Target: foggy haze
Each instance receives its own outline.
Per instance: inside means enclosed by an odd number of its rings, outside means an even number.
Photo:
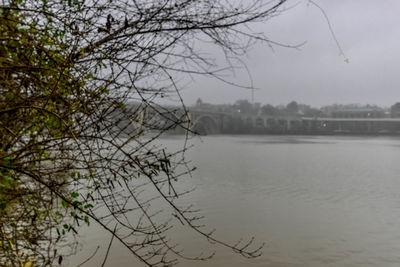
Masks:
[[[265,44],[256,44],[243,59],[253,79],[250,79],[245,68],[237,69],[224,78],[230,81],[246,85],[252,85],[258,89],[254,91],[254,101],[276,105],[285,104],[293,100],[318,107],[335,103],[346,104],[350,103],[371,104],[387,107],[400,100],[399,94],[400,80],[398,73],[400,61],[400,35],[398,10],[400,10],[400,2],[395,0],[381,1],[339,1],[318,0],[317,2],[326,12],[344,54],[340,56],[340,51],[335,42],[322,12],[315,6],[305,1],[262,24],[253,25],[256,32],[263,31],[271,40],[285,44],[294,45],[306,42],[299,50],[276,46],[272,49]],[[214,79],[196,76],[181,92],[186,104],[191,105],[199,98],[208,103],[232,103],[239,99],[251,100],[251,90],[235,87]],[[215,51],[205,49],[210,55],[214,55]],[[287,7],[297,3],[290,0]]]

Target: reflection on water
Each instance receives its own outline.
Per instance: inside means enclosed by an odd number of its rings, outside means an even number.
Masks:
[[[299,138],[295,136],[270,136],[270,138],[261,139],[257,138],[244,138],[237,140],[232,140],[236,143],[249,144],[261,144],[259,145],[266,144],[324,144],[322,143],[329,144],[333,144],[336,142],[333,140],[327,141],[327,140],[304,138]]]
[[[183,183],[188,186],[196,186],[197,190],[187,199],[203,210],[206,217],[205,223],[217,229],[216,236],[222,239],[234,242],[240,237],[256,236],[257,240],[267,242],[261,257],[250,261],[240,257],[227,250],[211,247],[199,237],[177,231],[176,237],[188,254],[194,255],[199,251],[211,252],[216,249],[218,253],[213,260],[206,262],[182,262],[181,266],[267,266],[280,267],[303,266],[400,266],[400,165],[398,160],[400,153],[400,138],[330,137],[274,136],[210,136],[190,140],[196,145],[187,156],[199,167],[192,177]],[[107,266],[132,266],[132,258],[128,257],[124,249],[114,243]],[[98,244],[107,247],[108,236],[93,234],[87,234],[84,242],[86,251],[93,250]],[[162,141],[170,147],[178,147],[182,144],[181,140],[170,138]],[[75,266],[83,256],[78,256],[70,261],[71,266]],[[94,262],[89,266],[99,266]]]

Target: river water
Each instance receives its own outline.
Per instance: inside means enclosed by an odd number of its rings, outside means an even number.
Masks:
[[[196,137],[190,141],[194,146],[187,155],[199,169],[184,183],[197,188],[187,199],[201,209],[206,218],[203,222],[216,229],[215,237],[231,242],[256,236],[256,244],[265,242],[262,257],[250,260],[236,255],[229,250],[212,246],[197,236],[176,232],[176,239],[190,256],[200,250],[206,253],[217,252],[212,260],[204,262],[183,261],[179,266],[260,266],[283,267],[305,266],[309,267],[348,266],[360,267],[371,266],[400,267],[400,138],[380,137],[294,136],[221,136]],[[88,232],[83,238],[83,250],[67,262],[74,267],[99,245],[106,249],[110,237],[100,232],[94,234]],[[140,266],[120,244],[114,243],[106,266]],[[173,149],[183,144],[179,137],[171,137],[160,141]],[[99,266],[100,260],[95,259],[83,266]]]

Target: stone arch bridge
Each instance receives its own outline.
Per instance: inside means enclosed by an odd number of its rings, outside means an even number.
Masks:
[[[211,110],[197,109],[192,108],[187,111],[191,122],[191,129],[195,132],[200,134],[241,133],[243,134],[248,133],[281,133],[290,132],[300,127],[301,125],[301,118],[294,116],[281,116],[281,117],[257,115],[239,113],[230,113]]]
[[[396,135],[400,134],[400,118],[332,118],[310,117],[302,117],[298,115],[275,116],[257,115],[239,113],[217,112],[219,111],[196,109],[189,109],[188,111],[191,123],[191,129],[200,134],[296,134],[354,134],[381,135],[383,134]]]
[[[151,125],[150,129],[167,129],[169,128],[177,133],[181,133],[188,129],[186,128],[175,127],[176,118],[180,118],[185,121],[189,120],[188,127],[192,131],[201,135],[214,134],[396,134],[400,134],[400,118],[332,118],[304,117],[293,115],[292,116],[286,115],[272,116],[251,114],[247,114],[239,112],[228,112],[218,111],[211,108],[208,110],[204,108],[188,108],[186,113],[181,109],[164,109],[165,113],[157,112],[146,112],[136,124],[140,124],[145,120],[147,125]],[[151,118],[149,121],[144,118]]]

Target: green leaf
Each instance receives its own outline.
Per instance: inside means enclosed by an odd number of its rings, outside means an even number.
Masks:
[[[92,204],[88,204],[84,206],[84,209],[88,209],[93,208],[93,205]]]
[[[2,177],[7,180],[9,182],[13,182],[14,180],[12,177],[5,175]]]
[[[64,200],[62,200],[61,203],[63,207],[66,207],[70,204]]]

